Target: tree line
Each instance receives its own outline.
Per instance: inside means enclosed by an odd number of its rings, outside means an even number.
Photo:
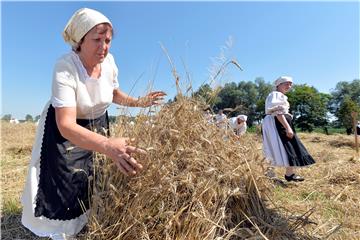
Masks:
[[[320,93],[315,87],[304,84],[294,84],[291,91],[287,94],[290,105],[290,112],[294,117],[294,125],[304,131],[312,131],[316,128],[325,128],[329,126],[339,128],[345,128],[349,131],[352,131],[353,125],[351,114],[353,112],[360,113],[360,79],[355,79],[351,82],[342,81],[337,83],[336,88],[329,93]],[[263,78],[256,78],[255,81],[242,81],[238,83],[231,82],[220,88],[213,89],[207,84],[202,85],[192,96],[200,100],[215,112],[220,109],[227,110],[230,117],[245,113],[248,117],[248,125],[259,124],[265,115],[265,100],[268,95],[273,89],[273,84],[265,82]]]
[[[20,120],[20,121],[29,122],[36,122],[40,119],[40,115],[38,115],[34,117],[30,114],[26,114],[25,118],[24,120]],[[11,121],[9,120],[13,119],[12,114],[5,114],[1,119],[5,121]]]
[[[294,84],[291,91],[287,94],[290,105],[290,112],[294,117],[294,125],[304,131],[312,131],[316,128],[320,127],[324,128],[328,126],[339,128],[346,128],[348,132],[352,132],[353,124],[351,114],[353,112],[360,113],[360,79],[355,79],[351,82],[342,81],[338,83],[333,91],[329,94],[319,92],[315,87],[304,84]],[[263,78],[256,78],[255,81],[242,81],[238,83],[233,82],[225,84],[224,87],[213,89],[207,84],[200,86],[198,90],[191,95],[200,100],[215,112],[220,109],[226,109],[230,118],[239,114],[246,114],[248,117],[248,125],[259,124],[265,115],[265,100],[267,96],[273,89],[273,84],[265,82]],[[30,122],[35,122],[40,118],[40,114],[33,118],[29,113],[25,117],[25,121]],[[6,114],[1,118],[8,121],[12,118],[12,114]],[[116,116],[109,116],[110,122],[116,122]]]

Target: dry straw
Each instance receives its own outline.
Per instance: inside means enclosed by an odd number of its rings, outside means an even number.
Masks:
[[[119,120],[114,135],[135,138],[137,146],[148,151],[146,156],[136,156],[145,166],[143,171],[136,177],[124,177],[114,166],[110,165],[102,158],[97,158],[96,178],[89,226],[84,238],[89,239],[228,239],[298,239],[294,232],[302,225],[303,220],[290,221],[267,209],[261,192],[267,189],[262,181],[261,160],[253,146],[252,140],[247,135],[237,140],[232,133],[219,131],[214,125],[208,124],[203,116],[201,103],[180,95],[174,103],[166,105],[155,116],[138,115],[135,125],[131,127],[124,121]]]
[[[138,239],[167,240],[180,239],[184,240],[229,239],[308,239],[305,235],[296,233],[305,223],[309,214],[294,219],[283,217],[267,207],[264,197],[267,188],[263,179],[262,160],[250,136],[244,136],[239,139],[231,132],[220,130],[204,118],[203,110],[207,104],[182,95],[179,85],[180,78],[166,49],[162,46],[171,66],[178,93],[175,102],[164,105],[156,115],[138,115],[134,125],[129,126],[127,118],[120,118],[114,130],[115,136],[134,138],[136,146],[149,151],[146,156],[134,156],[145,166],[143,171],[135,177],[126,177],[110,164],[111,161],[99,156],[96,161],[95,179],[93,188],[92,209],[87,231],[81,236],[87,239]],[[221,74],[226,66],[231,63],[242,70],[237,61],[225,61],[219,67],[213,80]]]

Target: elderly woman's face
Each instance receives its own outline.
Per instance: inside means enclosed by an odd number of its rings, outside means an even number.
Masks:
[[[277,86],[277,90],[283,93],[284,93],[288,92],[291,88],[292,86],[292,82],[286,82],[282,83]]]
[[[87,60],[95,63],[99,63],[103,62],[109,51],[111,45],[112,35],[112,29],[110,25],[106,24],[99,24],[90,30],[85,36],[81,45],[81,52],[82,56],[86,57]]]

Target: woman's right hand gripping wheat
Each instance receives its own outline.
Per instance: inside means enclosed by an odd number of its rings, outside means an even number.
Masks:
[[[146,154],[146,150],[141,149],[127,144],[131,142],[128,138],[109,138],[105,143],[105,155],[112,159],[115,164],[122,173],[128,176],[138,174],[136,173],[144,167],[131,155],[137,153]]]

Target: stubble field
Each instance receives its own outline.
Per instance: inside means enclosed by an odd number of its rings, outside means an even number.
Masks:
[[[316,133],[300,133],[299,137],[317,162],[314,166],[297,171],[307,179],[302,183],[290,183],[268,180],[269,208],[273,208],[282,214],[295,217],[302,216],[309,222],[302,228],[316,239],[360,239],[360,161],[355,156],[353,136],[349,136],[337,134],[333,135],[327,135]],[[1,233],[1,239],[47,239],[45,238],[38,238],[22,227],[20,221],[21,211],[20,198],[25,180],[36,128],[33,123],[25,123],[14,125],[2,121],[1,126]],[[248,133],[247,140],[252,141],[257,151],[261,155],[261,135]],[[279,180],[283,179],[283,173],[282,169],[275,169]]]

